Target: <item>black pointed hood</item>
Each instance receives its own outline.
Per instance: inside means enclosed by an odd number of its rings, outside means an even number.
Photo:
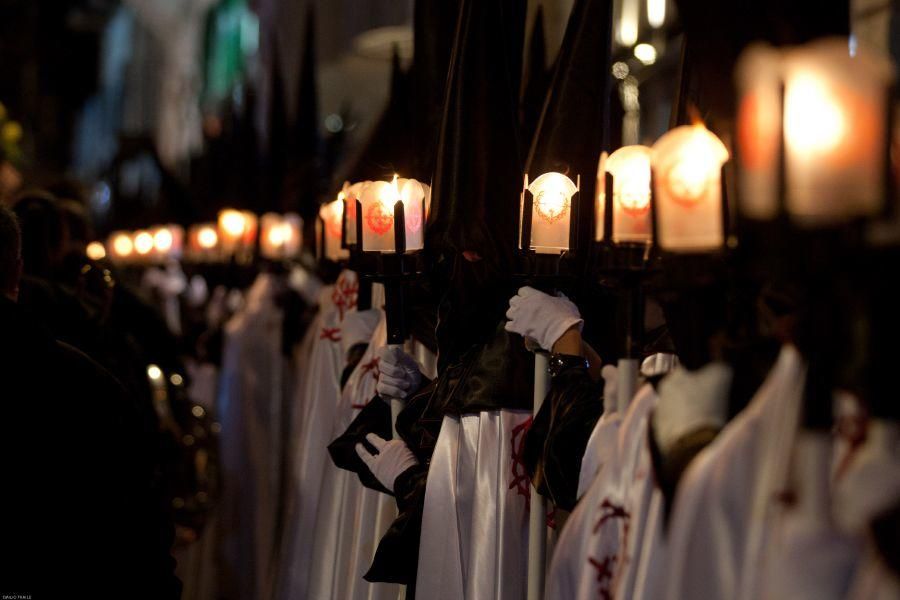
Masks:
[[[510,265],[515,245],[521,173],[517,116],[518,74],[521,63],[521,44],[524,21],[524,2],[520,0],[462,0],[451,61],[433,183],[431,221],[427,243],[448,252],[474,251],[490,262],[503,267]]]
[[[263,161],[264,177],[260,210],[284,210],[285,179],[287,174],[287,158],[289,150],[288,129],[288,120],[285,101],[285,89],[278,47],[273,38],[271,70],[271,85],[269,93],[267,132],[268,137]]]
[[[410,70],[411,95],[415,100],[411,107],[417,150],[411,176],[428,183],[432,180],[436,152],[441,126],[450,58],[460,7],[460,0],[416,0],[414,8],[414,47],[413,64]]]
[[[678,92],[673,108],[671,126],[690,123],[694,116],[699,116],[711,129],[723,132],[731,128],[736,104],[732,82],[734,66],[742,50],[753,41],[766,41],[775,45],[801,44],[820,37],[833,35],[846,36],[850,33],[849,10],[847,1],[825,2],[818,0],[746,0],[727,4],[717,0],[677,0],[676,5],[684,33]]]
[[[297,211],[308,221],[313,219],[318,211],[319,197],[322,192],[322,176],[319,157],[320,143],[318,126],[319,122],[316,65],[315,14],[313,8],[309,7],[306,14],[303,55],[301,61],[296,108],[293,127],[291,129],[290,150],[291,158],[288,209]]]
[[[490,340],[503,318],[508,299],[516,290],[511,278],[517,233],[517,221],[521,175],[517,114],[518,84],[524,24],[524,0],[462,0],[449,74],[432,191],[432,213],[425,243],[436,258],[432,279],[439,302],[436,333],[439,372],[472,348]]]
[[[402,69],[398,52],[395,46],[392,61],[390,90],[387,105],[360,153],[346,172],[346,176],[335,183],[338,188],[343,180],[358,181],[369,180],[388,179],[395,173],[409,178],[416,149],[413,143],[412,128],[412,121],[410,113],[410,90],[409,75]]]
[[[612,16],[610,0],[576,0],[568,23],[552,81],[537,130],[534,136],[526,165],[526,171],[532,180],[547,171],[556,171],[566,174],[575,182],[577,175],[581,177],[581,206],[590,206],[594,197],[597,161],[608,140],[608,108],[611,85],[610,62],[611,27]],[[590,237],[590,219],[581,217],[578,221],[580,245]]]
[[[527,60],[527,69],[524,75],[524,86],[520,110],[521,114],[521,123],[522,139],[530,145],[539,121],[549,86],[551,73],[546,64],[546,45],[544,23],[543,6],[538,6],[530,39]]]

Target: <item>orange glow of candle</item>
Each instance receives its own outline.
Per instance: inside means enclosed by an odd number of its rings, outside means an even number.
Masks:
[[[141,231],[135,232],[133,243],[134,249],[136,253],[142,256],[148,255],[153,249],[154,245],[153,236],[147,231]]]
[[[98,241],[90,242],[86,247],[86,254],[88,258],[92,260],[97,261],[103,260],[106,256],[106,251],[105,247],[103,243]]]
[[[676,127],[663,135],[652,147],[652,166],[654,174],[659,246],[667,250],[688,252],[713,250],[724,245],[721,186],[721,167],[728,160],[729,154],[722,141],[701,124]]]
[[[611,237],[614,243],[652,243],[652,226],[650,210],[650,148],[639,145],[631,145],[616,149],[606,160],[605,168],[613,176],[612,227]]]
[[[579,186],[566,175],[556,172],[549,172],[541,175],[529,183],[522,195],[527,192],[532,195],[532,211],[531,238],[528,246],[537,253],[548,254],[565,252],[571,248],[571,218],[572,198],[579,190]]]

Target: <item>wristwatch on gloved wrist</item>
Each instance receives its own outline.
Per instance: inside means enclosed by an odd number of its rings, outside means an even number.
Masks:
[[[549,370],[551,377],[555,377],[567,370],[577,368],[589,369],[589,361],[583,356],[556,353],[552,353],[549,360]]]

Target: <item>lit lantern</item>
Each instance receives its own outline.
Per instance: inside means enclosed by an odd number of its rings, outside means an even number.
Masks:
[[[133,238],[133,245],[135,253],[140,257],[144,258],[148,257],[153,250],[154,246],[154,242],[152,234],[148,231],[144,230],[136,231]]]
[[[154,254],[161,258],[180,258],[183,245],[184,230],[179,225],[166,225],[154,228],[152,232],[153,238]]]
[[[361,221],[358,227],[362,237],[362,250],[368,252],[395,252],[404,253],[420,250],[424,247],[425,201],[428,187],[413,179],[400,178],[395,175],[392,181],[371,181],[363,190],[359,204]],[[403,226],[399,231],[396,226],[398,220]]]
[[[225,209],[219,212],[218,221],[218,237],[220,245],[226,255],[240,255],[240,258],[247,258],[251,255],[256,240],[257,226],[257,218],[251,211],[240,211],[233,209]]]
[[[188,248],[190,257],[196,260],[211,260],[216,257],[219,238],[217,231],[216,225],[212,223],[205,223],[191,226],[188,233]]]
[[[613,243],[635,243],[648,244],[652,242],[651,189],[650,148],[639,145],[631,145],[620,148],[609,155],[605,162],[605,169],[612,177],[612,224],[611,239]]]
[[[94,261],[98,261],[103,260],[106,256],[106,251],[105,247],[103,243],[98,241],[90,242],[86,247],[86,254],[88,258]]]
[[[568,251],[573,245],[572,225],[573,197],[580,189],[580,177],[578,184],[565,175],[557,172],[549,172],[543,174],[529,183],[527,175],[521,198],[521,212],[523,226],[521,234],[520,246],[524,248],[527,235],[528,248],[539,254],[558,254]]]
[[[112,249],[112,256],[113,260],[124,262],[132,258],[134,251],[134,246],[132,236],[126,232],[120,231],[110,235],[108,246]]]
[[[236,246],[244,234],[245,225],[245,218],[241,211],[233,209],[225,209],[219,212],[218,219],[219,237],[224,247],[231,249]]]
[[[302,222],[298,214],[279,215],[274,213],[267,213],[262,216],[261,221],[260,254],[264,257],[271,260],[277,260],[289,258],[299,254],[302,240],[301,227]]]
[[[337,199],[321,206],[319,212],[319,220],[317,224],[317,234],[319,239],[320,251],[326,259],[334,261],[345,259],[349,256],[349,251],[342,246],[342,236],[344,205],[344,200],[339,195]]]
[[[847,38],[831,38],[784,50],[752,48],[742,56],[738,72],[740,99],[738,129],[738,154],[741,171],[741,211],[750,218],[772,218],[782,207],[801,225],[833,225],[853,218],[877,215],[884,206],[888,155],[888,91],[894,73],[888,60],[860,46],[851,54]],[[783,166],[783,190],[778,188],[779,167]],[[757,126],[763,133],[757,140],[753,133]],[[783,160],[779,160],[779,149],[783,141]],[[755,176],[759,184],[750,183]]]
[[[200,227],[197,232],[197,242],[200,249],[207,250],[214,249],[218,243],[218,235],[215,228],[211,225],[208,224]]]
[[[708,251],[720,248],[724,245],[724,230],[721,170],[729,155],[722,141],[700,123],[675,128],[663,135],[652,147],[652,165],[654,176],[654,194],[657,223],[657,243],[661,249],[685,252]]]

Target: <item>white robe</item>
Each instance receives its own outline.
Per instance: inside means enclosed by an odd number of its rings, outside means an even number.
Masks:
[[[643,518],[653,486],[652,470],[648,460],[641,461],[641,450],[645,443],[648,418],[657,400],[652,387],[646,384],[636,394],[624,416],[605,414],[599,421],[585,455],[592,463],[600,464],[593,481],[568,520],[561,535],[551,567],[547,588],[547,598],[627,598],[633,583],[634,571],[630,567],[643,535]]]
[[[345,360],[341,349],[340,336],[341,319],[343,314],[332,298],[338,288],[328,285],[319,296],[319,312],[306,333],[295,360],[302,369],[294,397],[291,430],[293,434],[290,456],[288,497],[285,504],[285,514],[276,598],[287,600],[307,597],[310,564],[312,560],[312,546],[310,533],[315,525],[324,470],[330,462],[327,449],[337,412],[340,393],[340,376]],[[355,275],[344,272],[341,277],[355,279]]]
[[[454,417],[444,417],[428,471],[418,566],[416,598],[426,600],[491,599],[496,600],[525,598],[527,578],[528,510],[530,483],[520,458],[525,431],[531,418],[530,410],[494,410]]]
[[[220,438],[224,485],[220,521],[223,558],[223,589],[235,590],[240,598],[249,600],[267,598],[270,588],[281,465],[282,419],[283,394],[290,377],[281,350],[283,313],[274,302],[278,285],[274,276],[262,273],[250,288],[244,308],[226,324],[223,359],[218,400],[218,410],[222,426]]]
[[[339,469],[329,461],[325,467],[319,513],[316,521],[312,553],[313,557],[310,579],[309,598],[323,599],[396,600],[402,592],[398,585],[366,582],[363,577],[371,564],[377,544],[396,516],[396,505],[393,497],[364,487],[354,473]],[[338,411],[328,441],[342,435],[363,406],[374,397],[378,373],[375,351],[386,343],[386,323],[383,315],[373,334],[366,351],[351,375],[339,399]],[[373,297],[373,306],[380,304]]]
[[[598,597],[597,588],[598,584],[608,591],[612,578],[597,572],[604,558],[597,565],[589,560],[590,544],[593,531],[597,523],[597,502],[591,501],[618,477],[618,435],[622,420],[621,414],[614,412],[606,412],[599,419],[590,438],[585,454],[585,460],[590,460],[593,466],[587,471],[583,470],[579,487],[585,487],[585,493],[567,520],[557,541],[546,581],[545,597],[549,600],[561,600]],[[590,571],[594,577],[593,582],[585,575]]]
[[[755,599],[760,597],[761,562],[779,509],[779,493],[784,489],[793,439],[796,432],[805,377],[805,367],[797,350],[790,346],[784,346],[772,370],[748,406],[722,430],[715,440],[695,457],[679,484],[669,528],[668,563],[664,587],[667,599],[676,600],[699,598],[712,600]]]

